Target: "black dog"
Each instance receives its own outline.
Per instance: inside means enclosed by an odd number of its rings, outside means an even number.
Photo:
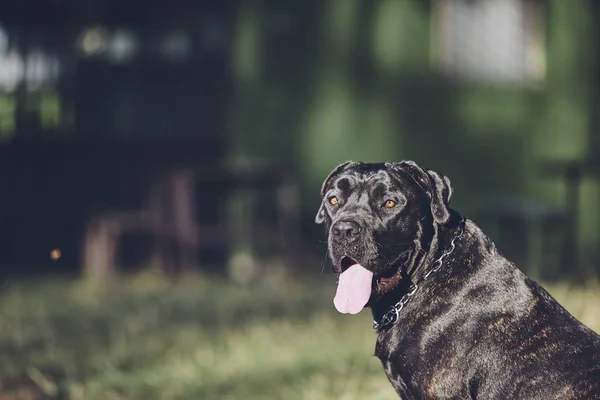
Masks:
[[[500,254],[487,236],[472,222],[466,220],[448,206],[452,191],[448,178],[408,162],[369,164],[348,162],[336,167],[322,185],[323,202],[315,221],[325,224],[328,236],[328,250],[339,285],[333,302],[341,313],[358,313],[365,305],[372,309],[377,336],[375,354],[381,361],[389,379],[402,399],[600,399],[600,336],[574,318],[539,285],[528,278]]]

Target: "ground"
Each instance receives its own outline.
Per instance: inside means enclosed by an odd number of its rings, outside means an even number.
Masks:
[[[0,299],[0,399],[145,399],[259,399],[314,400],[337,399],[396,399],[395,395],[373,353],[375,340],[369,313],[365,311],[357,316],[338,315],[332,306],[333,280],[328,274],[318,281],[285,280],[257,283],[242,287],[203,277],[188,277],[176,283],[168,283],[150,273],[121,279],[110,292],[101,296],[88,285],[78,281],[50,280],[33,284],[13,283]],[[545,285],[568,309],[596,331],[600,331],[600,284],[594,283],[583,286],[564,284]]]

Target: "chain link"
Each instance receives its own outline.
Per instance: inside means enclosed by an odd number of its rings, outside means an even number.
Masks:
[[[418,289],[418,285],[412,284],[409,289],[409,292],[404,295],[394,306],[390,306],[379,322],[373,320],[373,328],[378,329],[389,325],[395,323],[401,310],[403,309],[406,304]],[[433,273],[438,271],[441,267],[445,258],[454,251],[456,246],[455,244],[456,240],[460,238],[464,232],[464,224],[465,220],[464,217],[460,224],[460,231],[452,240],[448,249],[433,263],[432,267],[423,278],[424,281]]]

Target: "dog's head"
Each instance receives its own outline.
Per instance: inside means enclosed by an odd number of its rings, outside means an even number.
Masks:
[[[451,214],[448,204],[452,194],[449,178],[430,170],[424,170],[411,160],[402,162],[369,164],[354,162],[346,162],[335,168],[322,184],[321,195],[323,200],[315,221],[325,226],[328,237],[328,252],[333,265],[334,273],[338,276],[357,263],[372,274],[372,294],[382,295],[394,288],[402,278],[403,271],[414,269],[421,258],[415,256],[427,245],[426,240],[431,240],[436,225],[443,225],[449,222]]]

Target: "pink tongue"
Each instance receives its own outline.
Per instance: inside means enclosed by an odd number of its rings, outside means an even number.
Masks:
[[[351,266],[340,275],[337,290],[334,299],[334,304],[337,310],[341,313],[357,314],[362,310],[370,298],[371,292],[373,273],[364,268],[359,264],[355,264]]]

